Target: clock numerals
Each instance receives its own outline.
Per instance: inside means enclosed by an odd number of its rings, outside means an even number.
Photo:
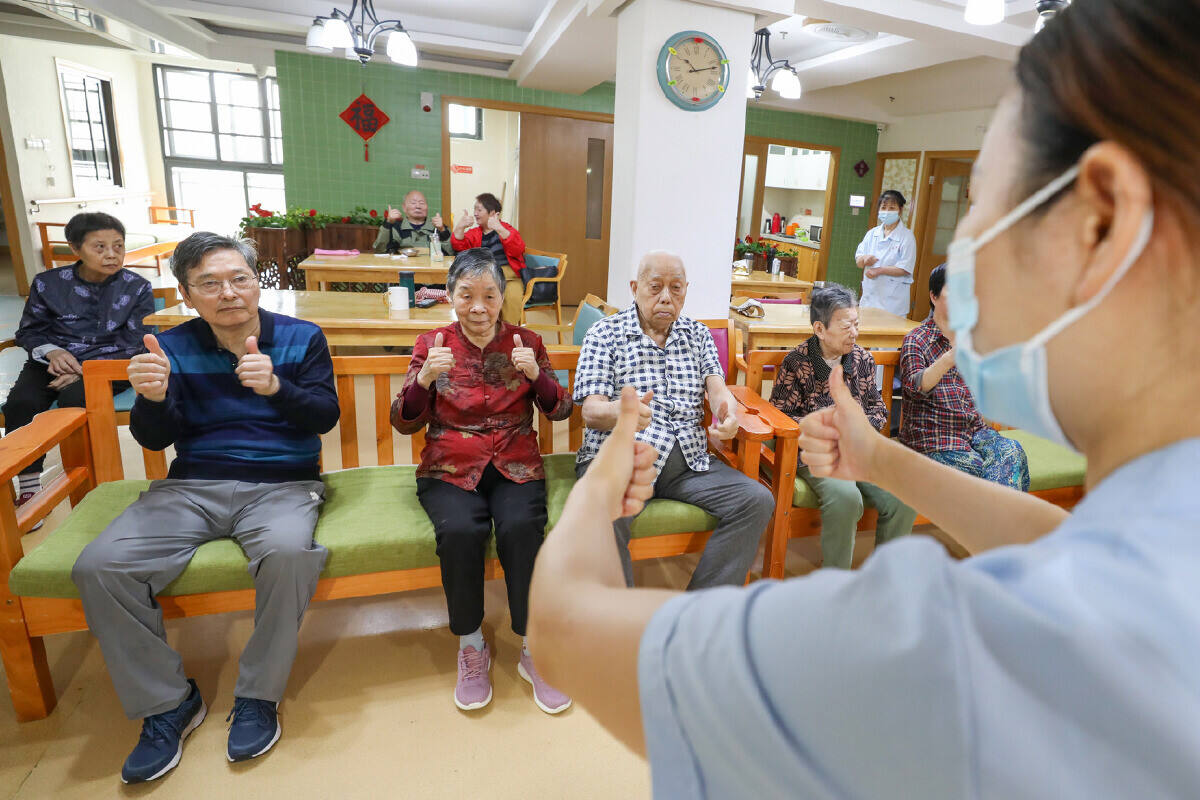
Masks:
[[[706,37],[690,32],[677,38],[664,46],[659,63],[659,79],[668,96],[678,105],[697,110],[711,106],[726,90],[729,61],[716,43]]]

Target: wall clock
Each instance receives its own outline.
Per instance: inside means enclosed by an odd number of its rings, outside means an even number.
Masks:
[[[730,68],[729,61],[720,45],[709,35],[696,31],[683,31],[669,38],[660,51],[656,67],[659,84],[667,98],[681,108],[691,111],[701,111],[712,107],[721,99],[729,85]]]

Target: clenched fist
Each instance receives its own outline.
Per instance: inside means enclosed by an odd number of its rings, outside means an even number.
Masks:
[[[246,353],[239,360],[235,373],[243,386],[250,388],[257,394],[264,396],[271,396],[279,391],[280,386],[278,377],[274,374],[272,361],[269,356],[259,351],[256,337],[250,336],[245,341]]]
[[[514,345],[511,358],[513,365],[518,369],[531,381],[537,380],[540,372],[533,349],[525,346],[519,334],[513,334]]]
[[[448,371],[454,366],[455,361],[451,348],[444,346],[444,335],[440,332],[435,335],[434,345],[429,348],[426,359],[422,365],[417,377],[417,381],[423,388],[427,389],[437,380],[439,376]]]

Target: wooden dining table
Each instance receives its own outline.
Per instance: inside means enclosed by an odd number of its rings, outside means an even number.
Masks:
[[[443,261],[432,262],[427,249],[418,248],[418,255],[402,258],[384,254],[364,253],[354,256],[311,255],[297,265],[305,274],[306,286],[310,289],[325,291],[331,282],[399,283],[399,272],[413,273],[415,282],[422,283],[444,284],[453,256],[445,256]]]
[[[449,324],[456,319],[449,304],[439,303],[427,309],[412,308],[401,310],[390,309],[383,293],[330,292],[263,289],[260,294],[259,308],[312,322],[321,328],[331,346],[412,346],[420,334]],[[181,324],[197,317],[196,311],[181,303],[166,308],[145,318],[145,324],[168,328]]]
[[[780,273],[774,275],[765,271],[753,271],[747,276],[733,275],[731,287],[731,295],[741,295],[770,296],[782,298],[809,298],[814,284],[810,281],[800,280]]]
[[[765,316],[760,319],[751,319],[737,313],[731,315],[736,328],[740,331],[747,350],[793,348],[814,334],[810,320],[810,305],[770,304],[765,306]],[[863,307],[859,309],[860,323],[857,344],[865,348],[899,349],[906,334],[920,323],[890,313],[880,309]]]

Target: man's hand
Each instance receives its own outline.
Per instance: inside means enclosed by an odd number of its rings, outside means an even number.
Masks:
[[[278,392],[280,387],[279,380],[273,371],[273,364],[269,356],[259,351],[256,337],[252,336],[247,338],[245,344],[246,352],[240,359],[236,368],[235,373],[243,386],[250,388],[257,394],[264,396],[271,396]]]
[[[444,373],[450,370],[454,365],[455,361],[451,349],[444,345],[444,335],[440,332],[435,335],[434,345],[429,348],[426,359],[422,365],[417,377],[417,381],[423,388],[427,389]]]
[[[799,444],[802,460],[815,476],[857,481],[872,481],[872,465],[881,436],[871,424],[861,406],[844,383],[842,366],[838,364],[830,375],[830,390],[835,404],[811,413],[801,420]]]
[[[432,219],[432,225],[440,231],[444,226],[442,217],[439,212],[435,214]]]
[[[650,392],[640,403],[634,387],[626,386],[617,401],[619,408],[616,426],[600,448],[596,457],[580,482],[586,485],[585,491],[592,496],[600,496],[609,512],[610,521],[638,514],[653,494],[656,476],[654,465],[657,453],[652,446],[634,439]]]
[[[60,348],[50,351],[46,356],[48,367],[48,371],[51,375],[58,376],[69,374],[82,375],[82,367],[76,358],[65,349]]]
[[[727,394],[719,403],[718,409],[713,409],[712,420],[707,432],[722,440],[728,440],[735,436],[739,428],[739,424],[735,410],[734,402]]]
[[[653,390],[649,391],[640,399],[638,409],[637,431],[645,430],[652,422],[653,411],[651,405],[653,397]],[[622,401],[620,398],[616,402],[619,408]]]
[[[389,204],[386,213],[386,220],[392,222],[399,221],[402,215],[400,209],[393,209]]]
[[[514,344],[511,359],[515,367],[519,370],[532,382],[538,378],[540,371],[533,349],[525,346],[519,334],[514,334],[513,338]]]
[[[76,373],[66,373],[56,378],[47,385],[55,391],[60,391],[69,385],[81,379],[80,375]]]
[[[143,338],[143,342],[148,352],[136,355],[132,358],[127,369],[128,379],[136,393],[150,401],[160,403],[166,399],[170,369],[170,362],[154,335],[146,334]]]

